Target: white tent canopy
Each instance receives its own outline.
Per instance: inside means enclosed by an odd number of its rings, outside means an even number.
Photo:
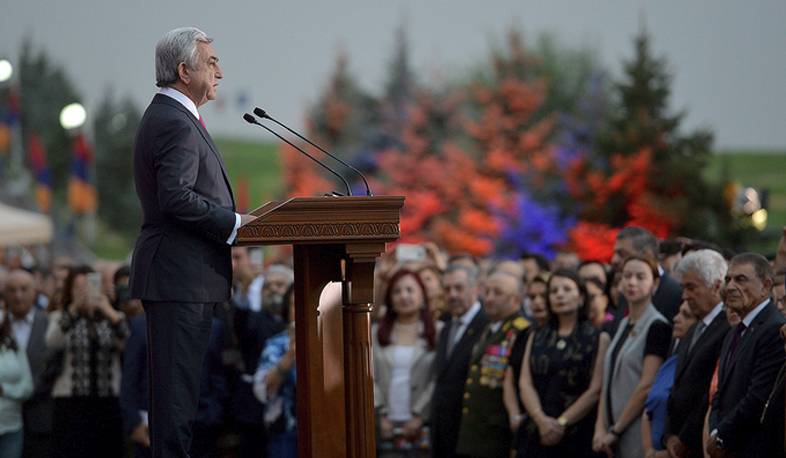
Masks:
[[[0,247],[9,246],[24,245],[45,244],[51,241],[53,234],[53,224],[51,218],[45,215],[13,207],[0,203]]]

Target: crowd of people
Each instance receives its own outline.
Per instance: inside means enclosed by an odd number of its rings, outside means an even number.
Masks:
[[[786,235],[772,259],[753,253],[734,254],[705,242],[684,240],[664,254],[659,240],[643,228],[627,227],[618,233],[611,262],[585,261],[566,251],[550,262],[538,254],[523,253],[520,259],[506,260],[449,254],[432,243],[394,246],[379,258],[375,275],[375,305],[371,330],[378,457],[528,457],[775,457],[784,455],[784,367]],[[149,457],[147,325],[141,302],[128,298],[129,267],[106,261],[84,266],[62,258],[47,266],[21,266],[18,259],[6,258],[0,270],[0,457]],[[193,427],[192,457],[297,457],[297,438],[293,268],[291,259],[264,266],[260,248],[232,247],[233,297],[214,311],[208,351],[203,364],[198,412]]]

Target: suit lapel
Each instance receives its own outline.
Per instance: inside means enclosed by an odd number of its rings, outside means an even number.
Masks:
[[[206,143],[218,162],[232,202],[232,210],[235,211],[236,207],[235,200],[230,181],[222,158],[212,138],[202,123],[184,106],[176,100],[166,95],[160,94],[156,94],[153,100],[172,106],[184,114],[191,121]]]
[[[723,373],[723,383],[727,380],[740,356],[744,353],[750,342],[755,339],[760,326],[770,315],[775,308],[768,305],[764,307],[745,330],[738,343],[731,360],[727,364]],[[730,344],[730,338],[729,343],[724,345],[724,350],[727,350],[722,354],[727,355]]]

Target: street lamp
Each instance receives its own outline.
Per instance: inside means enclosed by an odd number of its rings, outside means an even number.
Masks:
[[[60,124],[64,129],[69,130],[77,128],[82,126],[86,119],[86,110],[80,103],[72,103],[63,108],[60,114]]]
[[[0,59],[0,84],[4,83],[10,79],[13,73],[13,67],[11,63],[6,59]]]

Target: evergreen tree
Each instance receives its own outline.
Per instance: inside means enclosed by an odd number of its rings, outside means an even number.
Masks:
[[[96,185],[102,205],[99,206],[98,215],[110,228],[128,236],[133,236],[138,232],[141,224],[141,208],[135,190],[133,176],[130,172],[132,168],[132,160],[133,144],[141,113],[129,99],[118,102],[113,101],[110,93],[107,93],[96,115],[94,123],[94,135],[96,162]]]
[[[71,170],[72,152],[71,139],[59,122],[60,111],[68,104],[80,101],[80,97],[60,66],[53,64],[43,50],[35,53],[30,39],[24,39],[20,55],[20,76],[21,122],[23,138],[27,138],[32,133],[39,135],[47,152],[48,160],[51,169],[53,194],[55,201],[63,202]]]

